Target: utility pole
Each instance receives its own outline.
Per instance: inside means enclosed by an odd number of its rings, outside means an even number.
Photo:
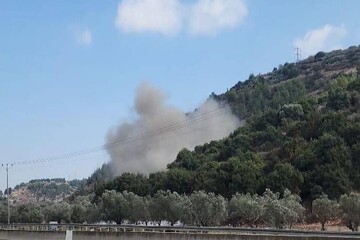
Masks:
[[[301,51],[299,47],[297,47],[294,49],[294,53],[296,57],[296,63],[298,63],[300,59],[301,55]]]
[[[7,180],[7,191],[6,189],[7,195],[7,205],[8,217],[7,215],[8,219],[6,220],[8,220],[8,224],[10,224],[10,200],[9,202],[10,198],[9,200],[10,195],[9,186],[8,175],[9,167],[10,169],[13,165],[14,164],[10,164],[6,163],[7,164],[2,164],[2,166],[6,168]]]

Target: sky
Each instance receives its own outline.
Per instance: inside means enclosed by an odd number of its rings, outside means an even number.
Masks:
[[[250,73],[265,73],[282,63],[295,61],[294,48],[299,47],[304,58],[317,52],[343,48],[360,44],[360,0],[271,0],[126,0],[92,1],[0,0],[0,164],[24,162],[64,154],[104,144],[109,129],[122,122],[136,119],[133,104],[136,88],[145,81],[165,92],[168,103],[186,112],[191,111],[204,101],[213,92],[220,94],[240,81],[246,80]],[[16,164],[9,169],[9,185],[13,187],[21,182],[37,178],[62,177],[68,179],[88,177],[94,170],[110,159],[107,153],[101,151],[90,155],[41,163]],[[0,167],[0,189],[6,188],[6,170]]]

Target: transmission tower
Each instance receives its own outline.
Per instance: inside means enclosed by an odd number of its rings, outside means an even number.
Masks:
[[[297,47],[294,49],[294,53],[296,57],[296,63],[298,63],[300,59],[301,55],[301,51],[299,47]]]
[[[9,167],[10,169],[13,165],[14,164],[10,164],[6,163],[7,164],[2,164],[2,167],[5,167],[6,171],[7,181],[7,191],[6,189],[7,197],[7,216],[8,224],[10,224],[10,203],[9,198],[10,198],[9,181]]]

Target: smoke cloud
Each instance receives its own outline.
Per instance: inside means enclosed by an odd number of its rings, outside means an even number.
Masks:
[[[166,169],[167,164],[174,161],[179,151],[184,148],[192,150],[196,146],[215,140],[223,138],[228,135],[240,125],[240,121],[231,112],[228,106],[219,103],[214,100],[209,99],[193,112],[186,114],[174,107],[166,104],[166,99],[164,93],[146,83],[142,83],[137,89],[134,107],[137,116],[136,120],[129,122],[125,122],[111,129],[106,138],[108,147],[107,150],[110,155],[112,168],[115,175],[119,175],[124,172],[143,173],[147,174],[152,172]]]

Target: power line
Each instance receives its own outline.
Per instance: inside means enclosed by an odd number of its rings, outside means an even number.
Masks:
[[[175,131],[173,132],[168,132],[168,134],[172,134],[176,133],[176,135],[172,135],[167,137],[162,137],[159,139],[155,139],[157,137],[162,135],[154,136],[154,138],[151,142],[148,142],[147,145],[153,145],[167,140],[172,138],[186,135],[191,134],[193,134],[202,130],[207,129],[211,127],[215,126],[219,123],[212,123],[214,124],[201,125],[203,126],[197,128],[193,128],[190,130],[185,132],[177,133]],[[84,157],[89,155],[90,154],[96,154],[94,153],[90,153],[86,155],[77,156],[73,157],[75,158],[74,161],[83,160],[93,160],[91,159],[107,156],[109,155],[107,153],[103,153],[99,155],[94,155],[84,158]],[[221,122],[224,123],[225,123],[233,120],[227,119],[226,119]],[[45,161],[40,163],[42,163],[50,162],[52,161]],[[136,141],[128,143],[129,144],[131,144],[135,142]],[[122,147],[126,145],[125,143],[124,145],[118,147]],[[34,162],[34,164],[37,163],[41,162],[37,162]],[[26,164],[30,164],[32,163],[28,163]],[[143,140],[142,138],[140,141]]]
[[[142,134],[136,135],[132,137],[119,139],[110,143],[95,147],[65,154],[61,155],[44,158],[28,161],[17,162],[16,164],[28,164],[35,163],[46,162],[64,159],[73,158],[78,156],[85,155],[104,150],[114,147],[120,144],[124,145],[134,143],[134,142],[148,138],[155,137],[162,134],[177,130],[208,119],[224,114],[226,112],[220,112],[217,110],[215,111],[211,111],[211,114],[207,113],[199,115],[201,118],[198,117],[193,119],[179,122],[168,126],[153,130],[147,132]]]
[[[192,118],[181,121],[156,129],[130,137],[122,138],[112,142],[98,146],[77,151],[59,155],[42,158],[37,159],[28,161],[23,161],[12,163],[13,164],[21,165],[48,162],[66,159],[74,158],[80,156],[86,155],[105,150],[118,146],[120,144],[124,145],[131,144],[140,140],[144,140],[149,138],[153,138],[162,134],[170,133],[183,128],[217,117],[225,114],[231,111],[230,106],[226,106],[219,109],[212,110],[205,113],[200,114]]]

